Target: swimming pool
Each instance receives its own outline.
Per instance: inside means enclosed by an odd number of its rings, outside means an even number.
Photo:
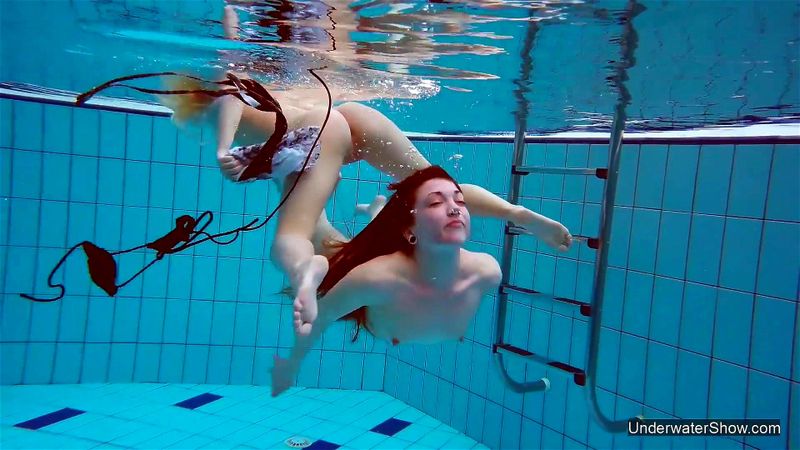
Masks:
[[[2,40],[0,79],[81,92],[109,79],[133,73],[188,70],[208,76],[230,63],[243,68],[249,61],[282,60],[288,67],[281,79],[308,79],[307,63],[327,64],[350,85],[364,86],[366,82],[393,82],[404,87],[385,91],[398,95],[421,83],[418,74],[437,85],[436,95],[425,100],[374,100],[374,105],[389,114],[403,130],[452,134],[513,132],[519,92],[535,112],[527,126],[530,133],[574,129],[609,129],[617,92],[607,79],[618,66],[627,2],[619,0],[560,2],[495,2],[497,7],[482,6],[483,1],[468,2],[465,8],[452,3],[407,2],[394,13],[386,2],[353,1],[359,12],[340,18],[349,34],[339,47],[356,49],[351,53],[325,59],[334,43],[324,32],[333,26],[326,15],[316,22],[307,18],[292,29],[290,13],[280,20],[263,11],[279,10],[276,5],[292,2],[266,1],[259,15],[242,16],[251,38],[278,42],[281,26],[296,34],[311,30],[327,38],[306,38],[302,48],[271,50],[255,43],[233,43],[224,39],[220,24],[223,3],[213,0],[159,2],[150,0],[91,2],[30,1],[3,1],[3,35],[18,38]],[[797,14],[796,1],[702,1],[635,3],[646,9],[635,17],[636,49],[626,84],[632,96],[627,128],[644,130],[682,128],[798,115]],[[535,33],[528,84],[521,84],[523,42],[534,27]],[[120,89],[109,95],[143,96]],[[452,114],[452,105],[459,105],[459,114]],[[384,44],[393,40],[397,51]],[[403,57],[403,52],[413,52],[414,58]],[[294,2],[301,6],[320,2]],[[415,17],[409,24],[402,17]]]
[[[225,245],[206,243],[162,259],[111,298],[90,281],[83,255],[73,253],[53,279],[67,286],[64,299],[40,304],[19,297],[20,292],[50,297],[59,293],[46,285],[49,272],[70,247],[85,240],[112,251],[134,247],[164,235],[181,215],[214,214],[209,233],[234,229],[272,210],[279,199],[272,183],[232,184],[220,177],[207,128],[177,129],[159,106],[115,102],[97,109],[67,107],[64,93],[6,91],[0,101],[2,164],[2,392],[3,448],[210,447],[286,448],[286,439],[305,437],[318,448],[788,448],[797,446],[800,396],[800,356],[798,282],[800,146],[791,116],[797,112],[796,62],[785,52],[789,26],[797,24],[796,5],[711,8],[700,1],[692,14],[674,5],[651,5],[633,21],[639,36],[636,65],[629,69],[629,131],[623,141],[606,272],[596,391],[601,411],[610,418],[778,418],[783,428],[779,437],[635,437],[607,432],[591,417],[585,388],[562,369],[508,360],[508,372],[517,380],[549,379],[549,391],[520,394],[506,387],[492,358],[500,294],[484,300],[464,343],[392,346],[364,335],[351,345],[349,324],[336,324],[306,358],[297,387],[274,400],[267,391],[272,354],[286,351],[292,342],[291,305],[277,292],[287,283],[269,262],[267,250],[274,223]],[[50,88],[78,91],[136,70],[138,46],[114,62],[123,45],[173,37],[171,60],[147,60],[138,70],[187,68],[208,56],[217,27],[198,18],[218,18],[216,2],[188,2],[167,7],[154,2],[27,4],[3,3],[3,81],[23,81]],[[400,106],[377,102],[407,130],[443,135],[410,134],[421,152],[459,178],[504,196],[511,192],[515,146],[512,132],[517,105],[513,93],[523,62],[513,44],[502,41],[509,54],[471,70],[498,75],[498,80],[448,80],[474,93],[442,89],[437,96]],[[578,107],[580,122],[607,127],[591,134],[528,135],[523,166],[554,168],[608,167],[608,128],[619,95],[596,73],[577,65],[562,89],[585,89],[584,94],[559,92],[555,69],[561,62],[558,32],[575,33],[586,46],[598,41],[609,51],[589,53],[588,62],[621,52],[604,38],[624,35],[608,21],[593,27],[544,26],[536,33],[527,105],[529,131],[562,131],[570,127],[560,95],[601,97]],[[506,300],[505,342],[576,368],[585,368],[589,320],[573,305],[512,292]],[[582,243],[566,254],[557,254],[520,235],[511,251],[510,284],[580,302],[592,302],[597,250]],[[575,235],[597,237],[607,182],[601,178],[543,171],[523,177],[518,195],[521,203],[565,223]],[[365,224],[353,209],[384,191],[388,178],[362,162],[348,167],[327,210],[337,228],[357,230]],[[41,34],[89,41],[44,47],[32,37],[23,43],[41,50],[41,58],[24,58],[9,45],[8,12],[16,8],[31,15],[32,4],[43,10]],[[504,258],[505,223],[475,218],[468,248]],[[123,29],[164,28],[104,41],[76,25],[93,10],[89,25]],[[118,257],[119,279],[128,278],[152,260],[152,253],[139,249]],[[782,124],[683,131],[694,126],[735,121],[749,114]],[[710,15],[720,29],[737,28],[737,37],[723,42],[699,39]],[[644,32],[674,23],[684,30],[647,45]],[[674,74],[657,67],[643,74],[651,54],[668,55]],[[503,21],[489,24],[523,40],[529,28]],[[705,44],[717,49],[710,67],[674,55],[706,56]],[[636,134],[638,120],[670,131]],[[728,69],[747,60],[767,61],[743,72]],[[727,51],[776,57],[729,59]],[[74,63],[75,49],[85,52],[86,64]],[[463,101],[474,106],[445,114]]]

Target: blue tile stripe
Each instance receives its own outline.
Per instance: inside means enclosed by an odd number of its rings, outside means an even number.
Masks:
[[[47,414],[35,418],[15,425],[17,428],[24,428],[32,430],[37,430],[41,428],[67,419],[85,413],[85,411],[69,408],[63,408],[63,409]]]
[[[409,426],[412,423],[407,421],[393,418],[391,418],[369,430],[371,431],[389,436],[392,436]]]
[[[332,450],[339,449],[340,445],[333,443],[321,439],[316,441],[306,448],[316,450]]]
[[[215,394],[205,393],[200,395],[199,395],[180,402],[174,405],[177,406],[189,409],[194,409],[222,398],[223,397]]]

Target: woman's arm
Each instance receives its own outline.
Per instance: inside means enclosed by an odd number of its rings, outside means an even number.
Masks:
[[[318,315],[309,334],[305,335],[295,334],[296,339],[289,358],[285,360],[275,356],[275,365],[272,372],[272,395],[276,396],[290,387],[293,383],[303,359],[314,343],[332,323],[349,313],[363,306],[372,306],[382,303],[386,297],[387,288],[391,279],[385,274],[389,272],[378,266],[382,265],[381,258],[377,258],[354,268],[328,292],[326,296],[320,299],[318,305]]]

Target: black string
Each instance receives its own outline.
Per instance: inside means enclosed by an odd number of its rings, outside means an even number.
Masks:
[[[51,299],[39,298],[26,294],[19,294],[23,298],[38,302],[52,302],[65,297],[66,290],[64,284],[53,284],[52,278],[70,254],[81,246],[87,256],[87,262],[92,280],[110,296],[116,295],[117,290],[125,286],[166,255],[177,253],[209,240],[219,245],[229,245],[239,238],[239,233],[258,230],[269,222],[288,199],[303,175],[328,122],[332,108],[332,95],[327,85],[315,71],[326,67],[309,69],[309,72],[324,86],[328,99],[326,116],[295,180],[279,203],[261,224],[255,225],[260,220],[254,219],[244,226],[212,235],[204,232],[213,220],[213,212],[205,211],[196,218],[184,214],[176,219],[176,227],[165,235],[155,241],[124,250],[109,252],[88,241],[84,241],[72,247],[59,261],[51,271],[48,277],[48,285],[61,291],[59,295]],[[113,86],[128,87],[142,92],[162,94],[201,94],[216,97],[231,95],[250,105],[241,94],[242,90],[259,103],[257,109],[276,113],[276,126],[273,134],[263,146],[243,174],[252,168],[251,172],[259,172],[265,169],[271,170],[271,161],[275,151],[286,132],[287,122],[278,103],[265,88],[253,80],[243,80],[229,73],[226,81],[212,81],[173,72],[163,72],[126,76],[109,81],[77,97],[76,104],[83,104],[98,92]],[[211,84],[231,86],[231,89],[223,89],[215,91],[202,89],[190,90],[164,91],[140,88],[119,84],[117,82],[162,75],[181,76]],[[123,283],[116,285],[116,263],[112,257],[145,248],[149,248],[156,251],[156,257],[144,267]],[[224,242],[217,239],[231,235],[230,240]],[[196,240],[199,236],[203,236],[201,240]],[[247,179],[240,176],[240,181]]]
[[[63,284],[53,284],[52,279],[55,273],[58,269],[64,262],[69,255],[75,250],[83,245],[83,243],[79,243],[71,248],[59,261],[49,274],[48,279],[48,286],[52,288],[59,288],[61,292],[56,298],[48,299],[35,298],[29,295],[25,294],[20,294],[20,296],[29,300],[40,302],[50,302],[58,300],[62,298],[65,294],[65,288]]]

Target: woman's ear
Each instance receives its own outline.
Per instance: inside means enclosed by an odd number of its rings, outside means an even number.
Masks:
[[[410,230],[406,230],[406,232],[404,232],[404,237],[407,242],[412,246],[416,244],[417,242],[417,238],[414,233]]]
[[[409,238],[416,237],[416,234],[412,226],[412,227],[407,228],[402,232],[403,236],[407,241]]]

